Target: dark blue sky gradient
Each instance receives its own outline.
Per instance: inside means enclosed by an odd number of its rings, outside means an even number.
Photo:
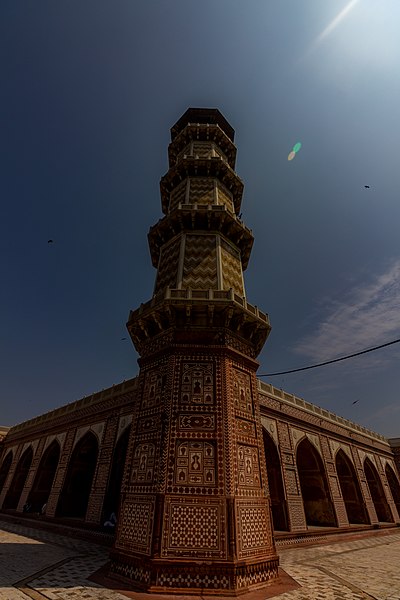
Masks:
[[[169,130],[188,106],[218,107],[236,131],[237,171],[244,182],[243,219],[255,235],[253,254],[245,277],[248,300],[270,314],[273,330],[260,357],[260,374],[293,368],[361,350],[400,337],[399,135],[400,109],[400,43],[396,26],[400,17],[398,0],[358,0],[336,24],[334,20],[351,2],[342,0],[269,0],[137,1],[73,0],[68,2],[3,0],[0,4],[1,130],[0,144],[1,250],[0,424],[11,425],[137,374],[137,356],[124,327],[130,310],[151,297],[155,275],[147,245],[147,231],[161,216],[159,181],[166,171]],[[265,380],[388,436],[400,436],[399,344],[343,364]],[[292,162],[286,157],[297,140],[304,145]]]

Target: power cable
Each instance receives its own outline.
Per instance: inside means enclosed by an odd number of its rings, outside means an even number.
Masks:
[[[285,371],[265,374],[257,374],[258,377],[268,377],[287,374],[311,369],[323,366],[345,360],[368,353],[400,342],[400,338],[381,345],[348,355],[338,358],[319,363],[304,367],[289,370]]]

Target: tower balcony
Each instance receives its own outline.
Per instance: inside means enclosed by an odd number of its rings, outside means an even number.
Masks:
[[[243,271],[247,268],[254,240],[251,230],[245,225],[223,205],[203,204],[179,204],[177,208],[150,228],[148,236],[151,257],[153,266],[157,268],[159,260],[161,247],[178,234],[187,231],[199,231],[218,232],[230,240],[240,251],[241,260]]]
[[[168,148],[169,166],[174,166],[179,159],[180,155],[188,144],[199,142],[211,142],[223,152],[229,165],[234,169],[236,160],[236,155],[237,151],[235,146],[232,141],[228,136],[221,128],[218,124],[213,125],[196,123],[188,123],[186,127],[178,134],[170,144]]]
[[[156,295],[149,301],[130,313],[127,327],[133,342],[139,353],[143,353],[147,344],[160,335],[168,331],[173,334],[174,340],[170,343],[185,342],[202,343],[208,345],[213,344],[217,345],[223,343],[224,333],[229,332],[240,338],[254,350],[254,357],[260,352],[271,330],[268,314],[261,312],[258,307],[247,302],[245,298],[238,295],[232,290],[188,289],[175,289],[167,288],[164,292]]]
[[[213,177],[219,179],[227,189],[231,192],[235,213],[239,214],[244,186],[240,178],[230,166],[220,156],[212,157],[199,157],[187,156],[179,162],[171,167],[167,173],[160,181],[160,187],[162,207],[164,214],[168,214],[171,193],[183,180],[189,177]]]

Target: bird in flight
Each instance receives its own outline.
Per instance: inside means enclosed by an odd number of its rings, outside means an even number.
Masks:
[[[368,189],[371,187],[368,185],[364,185],[364,188]]]
[[[353,405],[357,403],[359,400],[358,399],[352,402]]]
[[[121,338],[121,341],[123,341],[127,339],[128,338],[125,337]]]
[[[51,239],[49,239],[47,243],[50,244],[54,243],[55,242]]]

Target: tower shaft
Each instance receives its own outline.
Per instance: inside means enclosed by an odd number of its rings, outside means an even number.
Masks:
[[[161,179],[162,208],[165,216],[148,232],[151,255],[157,274],[153,298],[130,315],[127,327],[140,357],[139,385],[121,500],[116,540],[112,555],[111,572],[150,592],[219,593],[237,595],[277,577],[278,561],[273,541],[256,376],[258,364],[255,360],[270,331],[269,318],[246,300],[242,272],[247,266],[253,241],[252,234],[239,218],[243,184],[234,171],[236,153],[233,130],[218,111],[209,109],[189,109],[171,130],[168,173]]]

